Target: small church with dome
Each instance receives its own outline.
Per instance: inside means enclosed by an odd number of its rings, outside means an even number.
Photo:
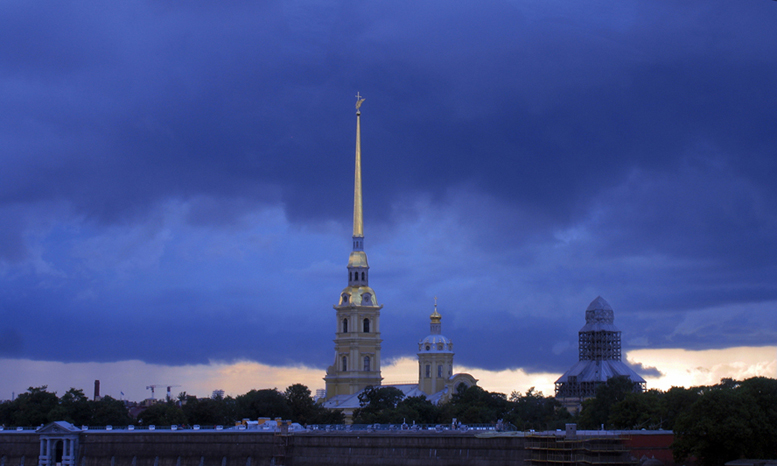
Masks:
[[[418,345],[419,380],[418,389],[434,402],[445,401],[449,399],[459,385],[463,384],[467,387],[477,384],[477,380],[470,375],[463,373],[453,374],[453,344],[451,340],[443,335],[441,331],[441,322],[442,316],[438,313],[436,299],[434,312],[430,316],[430,334],[420,341]]]
[[[362,199],[360,122],[360,107],[364,99],[357,93],[356,116],[356,142],[354,188],[353,241],[348,263],[348,285],[341,291],[338,302],[335,306],[335,355],[333,364],[328,367],[325,377],[326,389],[323,407],[341,410],[350,419],[354,410],[360,408],[358,396],[365,388],[382,385],[380,362],[381,339],[380,326],[380,312],[383,307],[378,301],[375,291],[369,286],[369,267],[364,245]],[[453,342],[442,334],[441,322],[442,317],[438,312],[435,298],[434,311],[430,317],[430,334],[418,342],[419,379],[417,384],[407,384],[389,385],[402,391],[405,396],[424,396],[434,404],[447,401],[459,386],[469,387],[477,384],[477,380],[469,374],[453,374]]]

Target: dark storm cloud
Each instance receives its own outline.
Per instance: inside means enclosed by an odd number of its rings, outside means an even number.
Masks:
[[[8,341],[25,341],[40,333],[53,337],[19,350],[25,358],[108,361],[132,358],[174,364],[246,358],[272,363],[328,364],[330,309],[341,283],[341,263],[295,281],[283,274],[341,258],[318,243],[301,249],[288,237],[312,241],[331,222],[341,229],[346,253],[350,216],[354,122],[352,97],[358,90],[367,97],[362,116],[367,232],[376,290],[386,296],[384,355],[408,355],[427,326],[425,303],[440,289],[457,302],[445,327],[457,345],[457,361],[476,367],[563,371],[576,360],[576,338],[586,304],[600,293],[613,302],[624,336],[657,346],[699,348],[769,342],[774,331],[754,331],[769,321],[767,309],[720,324],[700,324],[685,313],[776,301],[775,264],[777,149],[774,110],[777,105],[777,46],[772,31],[777,15],[773,2],[667,1],[573,4],[565,2],[504,1],[487,5],[407,2],[364,3],[289,0],[281,2],[150,2],[133,4],[5,2],[0,8],[0,136],[3,146],[0,188],[0,279],[9,284],[0,294],[2,316],[14,315]],[[289,230],[276,230],[281,221],[251,215],[281,205]],[[300,319],[312,307],[322,310],[312,318]],[[211,242],[201,237],[234,234]]]
[[[714,54],[721,45],[702,48],[696,39],[675,44],[669,52],[666,36],[689,40],[684,25],[670,23],[657,32],[650,29],[663,16],[631,6],[622,12],[633,17],[628,28],[593,20],[596,10],[577,17],[577,12],[552,11],[547,19],[504,2],[488,8],[421,6],[402,5],[367,8],[328,7],[316,12],[271,3],[264,6],[133,7],[126,11],[98,11],[79,19],[80,10],[51,13],[39,20],[29,13],[17,27],[8,64],[36,77],[56,73],[47,86],[53,100],[36,115],[65,132],[87,131],[97,147],[80,147],[64,167],[35,167],[37,181],[12,192],[69,197],[88,213],[113,220],[165,196],[204,193],[268,197],[266,184],[276,186],[293,218],[335,214],[331,206],[311,203],[317,193],[332,191],[336,172],[349,168],[321,146],[343,151],[350,141],[328,116],[335,107],[330,93],[361,80],[377,90],[369,97],[376,110],[365,118],[365,126],[375,131],[364,142],[374,155],[364,168],[374,175],[375,208],[385,207],[395,193],[420,184],[434,192],[462,179],[562,220],[575,214],[569,197],[581,202],[594,193],[585,174],[594,174],[601,180],[616,180],[635,164],[670,168],[678,149],[700,137],[727,136],[732,105],[758,125],[732,136],[735,143],[774,137],[765,121],[775,97],[769,84],[772,61],[752,61],[743,69],[737,54]],[[695,33],[712,39],[728,36],[718,17],[693,29]],[[758,45],[768,58],[769,46],[738,40],[741,47]],[[86,100],[58,96],[64,87]],[[62,16],[75,19],[68,28],[56,19]],[[751,96],[748,90],[764,90],[772,95]],[[37,53],[19,51],[29,41]],[[354,68],[349,82],[335,82]],[[119,26],[122,15],[130,15],[131,21]],[[82,177],[94,180],[84,187]]]
[[[583,173],[596,173],[600,179],[616,179],[634,164],[664,166],[689,139],[719,134],[733,105],[759,123],[734,141],[763,140],[766,118],[775,94],[752,98],[745,89],[769,90],[770,62],[749,64],[743,71],[737,55],[721,56],[683,44],[666,59],[643,42],[655,38],[639,28],[652,25],[649,15],[625,31],[591,21],[591,17],[560,17],[579,22],[576,27],[535,19],[507,3],[488,8],[456,8],[438,11],[435,5],[409,7],[410,15],[397,16],[401,8],[378,9],[385,17],[371,28],[364,26],[379,13],[356,7],[350,20],[342,9],[326,8],[318,29],[299,34],[313,18],[292,8],[269,4],[265,8],[207,7],[177,9],[170,7],[93,12],[65,27],[57,17],[78,17],[81,10],[52,13],[36,21],[31,13],[17,27],[7,69],[22,69],[36,77],[56,73],[44,86],[52,98],[34,115],[63,131],[87,131],[98,147],[82,147],[84,154],[19,192],[70,196],[95,215],[111,217],[163,196],[210,192],[229,195],[263,196],[252,187],[278,183],[293,216],[321,212],[321,206],[306,201],[331,187],[332,162],[320,142],[337,142],[340,151],[350,143],[338,127],[330,124],[331,91],[352,83],[331,83],[354,67],[356,77],[377,89],[370,99],[377,108],[364,122],[376,130],[364,143],[372,150],[378,206],[385,206],[392,193],[423,182],[427,190],[472,178],[486,189],[563,217],[571,215],[568,198],[592,195]],[[724,37],[725,31],[702,29],[696,33]],[[27,43],[37,44],[34,54],[18,50]],[[117,25],[122,14],[131,14],[129,24]],[[95,181],[84,188],[79,173]],[[95,18],[106,17],[114,32]],[[683,40],[684,31],[669,30]],[[69,99],[58,91],[77,93]],[[335,213],[323,205],[326,216]]]
[[[0,357],[14,357],[22,354],[24,343],[20,334],[15,329],[2,329],[0,332]]]
[[[18,356],[44,360],[109,362],[130,359],[163,364],[191,364],[248,359],[279,365],[305,361],[309,364],[323,365],[329,362],[328,352],[319,351],[320,331],[332,318],[325,312],[310,313],[311,309],[321,308],[326,296],[316,291],[293,293],[281,286],[290,277],[301,277],[307,287],[337,289],[338,283],[325,275],[305,279],[306,273],[291,270],[297,259],[286,260],[281,277],[266,276],[268,267],[260,264],[264,259],[245,251],[252,259],[244,262],[226,260],[220,251],[210,258],[208,247],[195,247],[192,256],[178,256],[181,261],[172,267],[155,257],[155,247],[144,246],[155,240],[136,239],[154,235],[142,232],[129,238],[87,243],[88,250],[70,253],[83,260],[71,260],[71,269],[54,273],[49,271],[30,277],[7,277],[7,282],[17,285],[1,290],[4,344],[0,349],[5,356]],[[280,345],[279,338],[288,339],[288,329],[294,329],[293,345]],[[285,255],[284,250],[268,252],[273,263]],[[95,259],[83,258],[83,254],[95,254]],[[21,345],[25,341],[35,341],[34,345]],[[329,286],[320,286],[321,279]]]

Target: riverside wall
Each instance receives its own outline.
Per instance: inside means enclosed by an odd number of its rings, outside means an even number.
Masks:
[[[0,432],[0,466],[19,466],[17,465],[33,466],[37,465],[40,445],[39,435],[33,432],[28,431],[26,432]]]
[[[326,433],[322,432],[300,433],[284,436],[261,432],[169,431],[87,431],[79,434],[78,466],[267,466],[276,465],[299,466],[419,466],[431,463],[440,466],[495,466],[520,465],[527,456],[522,437],[477,438],[473,433],[401,432]],[[0,466],[33,466],[38,464],[39,438],[37,434],[0,433]]]
[[[446,431],[442,432],[426,431],[329,432],[317,431],[280,435],[259,431],[171,430],[112,430],[89,430],[78,432],[77,466],[363,466],[460,466],[514,466],[524,464],[530,452],[522,435],[477,436],[475,432]],[[34,466],[38,464],[41,434],[31,431],[0,431],[0,466]],[[672,432],[664,431],[622,431],[615,432],[635,459],[655,458],[667,465],[674,465],[671,455]]]
[[[431,464],[443,466],[493,466],[522,465],[528,454],[523,437],[501,437],[479,438],[472,433],[443,433],[364,433],[345,435],[339,434],[325,435],[305,434],[293,436],[289,466],[330,466],[338,465],[361,466],[427,466]]]

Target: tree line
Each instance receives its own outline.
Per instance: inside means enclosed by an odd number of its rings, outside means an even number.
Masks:
[[[676,462],[682,463],[693,457],[703,466],[722,466],[729,461],[743,458],[764,459],[777,459],[777,380],[764,377],[756,377],[740,381],[723,378],[719,384],[686,388],[673,387],[666,391],[653,389],[642,392],[636,392],[634,383],[626,377],[615,377],[600,386],[595,397],[584,401],[579,412],[572,417],[554,397],[546,397],[532,388],[524,394],[514,392],[508,397],[500,393],[492,393],[475,386],[468,388],[461,386],[447,403],[434,405],[423,397],[403,397],[402,392],[392,387],[370,387],[360,395],[361,408],[354,413],[354,423],[399,423],[412,421],[429,424],[450,423],[453,417],[463,424],[491,423],[500,418],[521,430],[551,430],[563,428],[566,423],[577,423],[580,430],[669,430],[674,432],[673,453]]]
[[[541,430],[561,428],[572,418],[554,397],[547,397],[532,387],[524,394],[514,392],[508,397],[504,394],[485,390],[477,386],[468,387],[460,385],[449,401],[435,405],[424,396],[406,397],[399,389],[392,387],[369,387],[359,395],[361,407],[354,412],[354,424],[398,424],[415,422],[419,424],[451,424],[454,419],[461,424],[494,424],[499,420],[511,424],[520,430],[536,429]]]
[[[690,457],[695,457],[701,465],[712,466],[724,465],[728,461],[743,458],[762,459],[777,458],[777,380],[763,377],[755,377],[742,381],[723,378],[719,384],[686,388],[673,387],[666,391],[650,390],[640,393],[634,393],[632,382],[624,378],[613,378],[598,388],[596,397],[584,402],[577,422],[580,429],[599,429],[603,425],[606,429],[641,430],[665,429],[674,431],[673,456],[678,463],[686,461]]]
[[[0,403],[0,424],[7,426],[38,426],[54,421],[64,420],[78,426],[85,425],[114,425],[121,426],[128,425],[131,420],[124,402],[107,396],[97,401],[89,400],[80,389],[71,388],[61,397],[57,397],[56,393],[47,391],[47,386],[30,387],[27,392],[20,394],[13,400]]]
[[[145,425],[231,425],[243,419],[255,420],[260,417],[279,418],[299,423],[303,425],[314,424],[341,424],[345,421],[341,412],[327,409],[314,402],[309,388],[302,384],[293,384],[281,392],[275,389],[252,390],[234,398],[217,394],[209,398],[198,398],[181,392],[177,402],[170,401],[153,405],[139,415],[137,419]]]
[[[627,378],[612,378],[600,386],[595,397],[583,402],[580,412],[572,417],[553,396],[546,396],[532,388],[525,393],[514,392],[509,396],[476,387],[459,386],[449,401],[434,405],[425,396],[407,397],[397,388],[389,386],[368,387],[359,396],[360,408],[355,411],[353,422],[357,424],[449,424],[455,419],[462,424],[494,424],[500,419],[520,430],[553,430],[563,428],[566,423],[576,422],[580,430],[654,430],[661,429],[674,431],[673,453],[678,463],[694,456],[702,465],[717,466],[738,458],[777,458],[777,380],[758,376],[742,381],[724,379],[716,385],[635,392],[633,383]],[[47,386],[33,387],[13,400],[0,403],[0,424],[7,426],[36,426],[63,419],[76,425],[106,425],[123,426],[132,423],[147,425],[232,425],[235,421],[264,417],[288,419],[301,424],[342,424],[345,420],[339,411],[326,409],[313,401],[310,390],[302,384],[293,384],[281,392],[275,389],[253,390],[234,398],[215,395],[210,398],[199,398],[181,393],[178,399],[151,405],[134,420],[129,416],[125,403],[107,396],[97,401],[88,400],[81,390],[71,388],[61,397],[47,391]]]
[[[281,392],[275,389],[253,390],[234,398],[217,394],[209,398],[198,398],[182,392],[176,400],[154,403],[141,412],[135,420],[129,417],[126,403],[107,396],[97,401],[88,400],[82,390],[71,388],[60,398],[45,387],[33,387],[13,400],[0,403],[0,424],[7,426],[35,426],[61,420],[77,425],[102,426],[106,425],[121,426],[132,424],[165,426],[170,425],[232,425],[237,421],[262,417],[281,418],[305,425],[318,424],[344,424],[343,414],[337,410],[329,410],[314,402],[309,388],[301,384],[293,384]],[[359,397],[361,408],[355,411],[353,422],[357,424],[400,424],[404,422],[422,424],[450,424],[454,419],[463,424],[494,424],[500,419],[521,429],[535,429],[540,430],[560,428],[572,418],[553,397],[547,397],[531,388],[524,394],[514,392],[509,396],[488,391],[476,386],[468,388],[461,385],[448,402],[434,405],[425,396],[407,397],[395,387],[368,387]]]
[[[231,425],[243,419],[256,419],[260,417],[280,418],[304,424],[335,424],[344,422],[342,413],[326,409],[314,402],[309,389],[301,384],[293,384],[282,393],[275,389],[253,390],[234,398],[217,394],[210,398],[201,398],[181,393],[177,399],[154,403],[140,413],[136,420],[129,417],[128,407],[125,402],[106,396],[97,401],[89,400],[80,389],[71,388],[61,397],[47,390],[47,386],[31,387],[13,400],[0,403],[0,424],[7,426],[37,426],[56,421],[66,421],[78,426],[126,426],[131,424],[152,425]]]

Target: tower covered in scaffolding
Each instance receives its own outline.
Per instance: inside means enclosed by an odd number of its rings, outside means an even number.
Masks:
[[[590,303],[585,314],[586,322],[579,332],[579,361],[555,382],[556,397],[566,407],[572,411],[576,411],[584,399],[595,397],[598,386],[605,383],[612,377],[627,377],[634,385],[634,390],[640,392],[645,390],[645,380],[621,361],[621,332],[614,324],[614,313],[612,307],[600,295]]]

